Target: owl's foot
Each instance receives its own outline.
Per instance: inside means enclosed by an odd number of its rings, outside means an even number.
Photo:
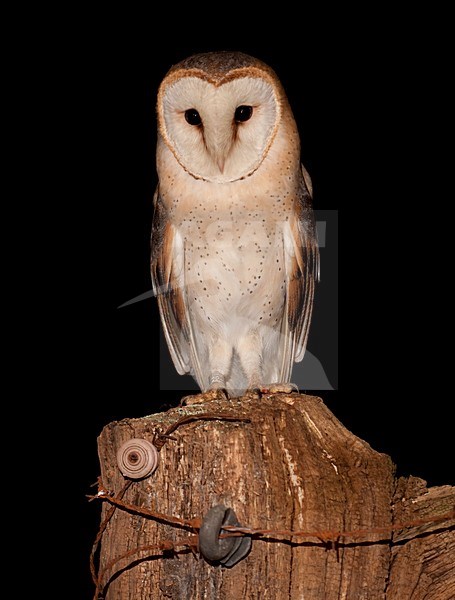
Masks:
[[[250,400],[257,400],[261,398],[262,394],[262,386],[255,386],[249,388],[244,392],[243,397],[244,397]]]
[[[182,398],[180,402],[180,406],[190,406],[200,404],[217,400],[225,400],[230,398],[226,390],[222,388],[218,388],[216,389],[212,389],[198,394],[186,396]]]
[[[260,399],[264,395],[270,395],[282,393],[285,394],[289,394],[293,392],[300,392],[296,384],[290,383],[272,383],[266,384],[255,385],[248,388],[243,395],[245,397],[251,400],[255,400]]]
[[[277,394],[281,393],[285,394],[289,394],[293,392],[299,392],[299,389],[297,385],[292,383],[272,383],[259,386],[259,391],[260,389],[261,394]]]

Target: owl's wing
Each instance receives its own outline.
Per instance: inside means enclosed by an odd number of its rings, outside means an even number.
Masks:
[[[312,312],[315,283],[319,278],[319,253],[315,223],[312,208],[312,184],[308,173],[302,165],[302,175],[298,192],[298,201],[293,219],[286,226],[283,237],[287,288],[285,313],[282,324],[282,332],[283,347],[281,377],[280,381],[290,381],[293,361],[298,362],[302,360],[305,352]]]
[[[167,211],[159,194],[159,188],[157,188],[154,198],[154,213],[152,226],[151,247],[151,271],[153,290],[157,298],[159,308],[165,336],[176,369],[180,375],[190,372],[190,341],[191,335],[187,308],[184,275],[184,247],[183,242],[178,232],[167,217]]]

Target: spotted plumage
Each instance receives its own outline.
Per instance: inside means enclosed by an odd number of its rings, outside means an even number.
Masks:
[[[241,53],[210,53],[190,57],[172,68],[160,86],[157,105],[158,121],[157,168],[159,177],[153,222],[151,270],[166,339],[176,368],[180,374],[192,373],[202,391],[223,388],[236,397],[246,389],[290,382],[293,362],[303,359],[311,315],[315,281],[318,275],[318,251],[311,202],[311,181],[300,161],[300,142],[295,122],[283,89],[272,69],[258,60]]]

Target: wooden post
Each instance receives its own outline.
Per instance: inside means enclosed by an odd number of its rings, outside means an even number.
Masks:
[[[171,599],[281,599],[330,600],[340,599],[447,600],[455,597],[455,519],[428,524],[428,520],[454,511],[455,489],[447,486],[426,490],[424,481],[413,478],[395,480],[393,462],[345,429],[318,397],[290,394],[196,404],[137,419],[128,419],[107,425],[98,439],[102,485],[115,496],[126,483],[115,460],[119,447],[131,437],[152,440],[157,427],[162,431],[185,416],[197,419],[180,425],[161,449],[158,469],[149,477],[131,484],[122,501],[185,520],[203,517],[214,505],[222,504],[233,509],[242,525],[257,529],[321,532],[319,537],[289,537],[276,533],[253,540],[251,553],[232,568],[211,564],[187,547],[175,552],[156,550],[134,553],[135,548],[191,536],[191,530],[117,508],[103,534],[100,557],[100,570],[127,551],[131,554],[106,570],[98,592],[108,600]],[[364,533],[336,538],[335,532],[360,531]],[[391,532],[392,524],[408,523],[409,527]],[[102,519],[112,507],[104,502]],[[251,421],[224,420],[223,415]]]

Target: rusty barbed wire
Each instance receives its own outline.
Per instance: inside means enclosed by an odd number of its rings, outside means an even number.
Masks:
[[[96,588],[95,598],[98,598],[99,584],[99,576],[96,572],[95,561],[95,555],[104,532],[117,507],[114,504],[107,513],[105,518],[101,523],[98,532],[91,549],[90,558],[90,571],[92,576],[92,580]],[[117,498],[121,500],[128,489],[132,485],[133,481],[129,480],[124,485],[117,496]],[[98,478],[98,496],[89,498],[89,502],[99,496],[100,492],[100,478]]]
[[[106,573],[120,561],[144,551],[157,550],[163,551],[170,550],[174,551],[179,547],[187,547],[194,551],[198,546],[198,537],[197,533],[176,541],[167,540],[133,549],[113,559],[97,573],[94,564],[94,556],[105,529],[116,508],[175,526],[188,527],[194,532],[201,528],[202,518],[185,519],[157,512],[145,507],[125,502],[122,498],[133,481],[128,481],[117,496],[106,488],[99,477],[97,494],[87,496],[90,501],[97,499],[112,505],[108,514],[101,524],[95,540],[91,555],[91,571],[96,589],[94,600],[100,600],[101,590],[105,588],[108,582],[102,586],[102,581]],[[453,510],[438,516],[418,518],[400,523],[392,523],[388,526],[363,528],[351,530],[319,530],[315,531],[282,529],[265,529],[226,525],[221,528],[228,533],[220,534],[220,538],[235,536],[249,536],[266,541],[269,537],[304,538],[315,538],[324,544],[327,549],[336,549],[338,558],[339,546],[345,544],[347,539],[355,540],[376,534],[387,535],[393,532],[425,525],[441,523],[455,518],[455,504]],[[381,543],[386,542],[393,545],[393,540],[387,538],[376,540],[365,540],[374,543]],[[397,543],[407,542],[419,536],[423,532],[419,532],[414,536]]]
[[[156,550],[160,550],[161,552],[172,551],[175,553],[179,547],[190,548],[193,552],[197,548],[198,542],[198,535],[192,535],[187,538],[174,541],[166,540],[152,544],[142,546],[132,549],[124,554],[113,559],[106,564],[99,572],[97,576],[95,594],[93,600],[100,600],[104,591],[112,578],[117,573],[113,573],[106,583],[102,584],[105,574],[120,561],[142,552],[148,552]],[[132,564],[124,566],[125,570]],[[149,557],[154,556],[157,554],[149,555]]]
[[[127,511],[146,517],[151,517],[159,521],[163,521],[173,525],[188,526],[186,527],[198,528],[200,525],[201,519],[185,519],[168,515],[154,511],[150,509],[122,501],[121,497],[115,496],[105,488],[101,480],[101,477],[98,477],[98,493],[95,495],[86,495],[90,502],[91,501],[97,499],[105,501],[116,507],[120,507]],[[132,479],[129,483],[133,483]]]
[[[182,425],[201,420],[218,420],[235,421],[251,423],[251,419],[246,417],[242,417],[224,413],[203,413],[199,414],[184,416],[171,425],[163,432],[155,430],[152,442],[156,448],[160,451],[168,439],[176,441],[176,438],[172,437],[171,435],[176,429]]]
[[[372,534],[382,534],[391,532],[420,526],[426,524],[434,524],[455,518],[455,508],[450,512],[440,516],[415,519],[408,521],[383,527],[372,527],[370,528],[340,531],[332,530],[314,532],[289,530],[255,529],[247,527],[231,526],[222,526],[225,530],[249,535],[253,536],[258,535],[276,535],[296,537],[316,537],[323,540],[331,541],[336,538],[346,538],[355,539]]]

